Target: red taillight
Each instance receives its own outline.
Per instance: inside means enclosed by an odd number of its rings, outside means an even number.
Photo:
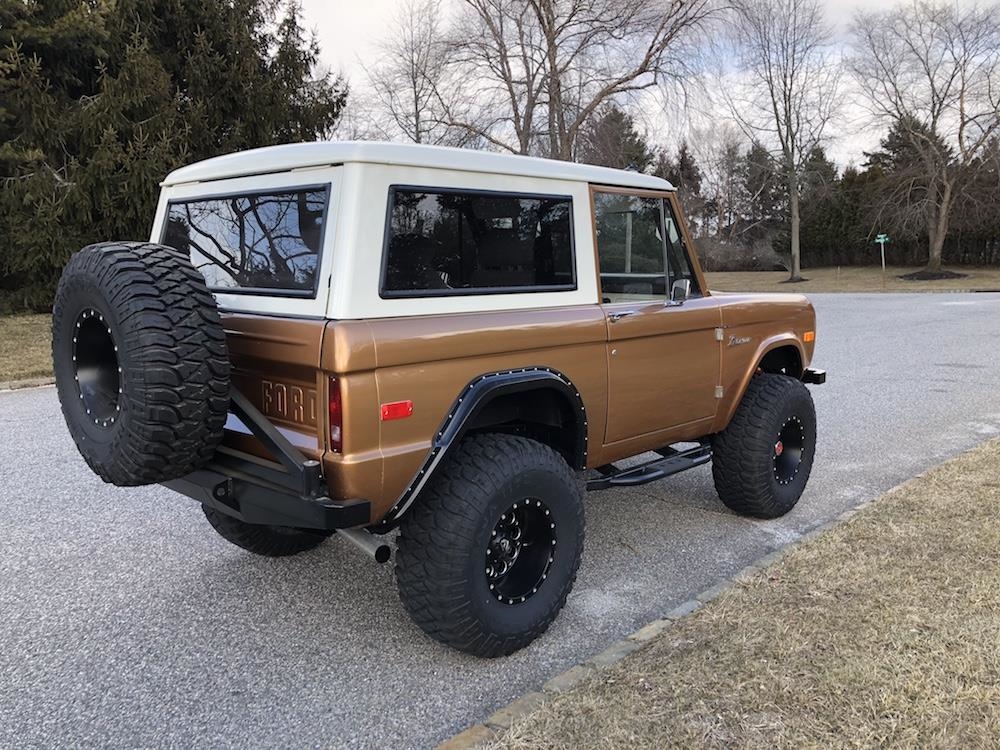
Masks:
[[[343,436],[342,431],[342,423],[343,419],[341,395],[339,383],[336,378],[330,378],[329,385],[329,422],[331,449],[335,452],[341,452]]]

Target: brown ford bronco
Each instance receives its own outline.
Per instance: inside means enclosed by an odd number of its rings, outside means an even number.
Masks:
[[[314,548],[335,532],[384,562],[391,554],[386,534],[398,528],[396,574],[401,600],[420,628],[443,643],[482,656],[509,654],[541,635],[562,608],[575,579],[584,540],[583,492],[651,482],[710,461],[720,500],[736,512],[769,519],[790,511],[804,490],[814,457],[817,421],[806,383],[823,383],[826,374],[809,368],[814,346],[815,314],[804,296],[715,294],[708,290],[671,184],[643,174],[538,159],[422,146],[311,142],[218,157],[177,170],[164,181],[150,241],[93,244],[76,253],[63,273],[54,307],[53,357],[62,412],[82,456],[101,478],[120,487],[160,483],[200,502],[210,525],[228,541],[261,555],[289,555]],[[647,460],[623,469],[616,462],[643,454]]]

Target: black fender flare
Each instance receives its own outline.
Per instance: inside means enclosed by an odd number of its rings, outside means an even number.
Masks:
[[[402,494],[383,519],[380,525],[391,528],[412,504],[451,449],[458,444],[476,418],[491,401],[503,395],[547,389],[554,390],[566,397],[574,412],[576,437],[571,464],[574,469],[584,469],[587,459],[587,434],[588,424],[585,405],[578,390],[567,377],[555,369],[546,367],[526,367],[483,374],[466,385],[453,403],[435,435],[431,451]]]

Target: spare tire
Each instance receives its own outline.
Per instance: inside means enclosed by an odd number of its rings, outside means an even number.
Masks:
[[[216,304],[204,280],[185,255],[158,244],[117,242],[89,245],[75,254],[62,273],[54,303],[52,353],[58,395],[69,431],[86,463],[106,482],[121,486],[145,485],[178,478],[204,465],[213,455],[222,437],[229,406],[229,361],[225,335]]]

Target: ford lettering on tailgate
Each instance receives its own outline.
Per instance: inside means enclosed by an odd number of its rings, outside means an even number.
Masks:
[[[298,386],[266,380],[261,380],[261,409],[264,414],[275,419],[306,426],[315,426],[317,418],[316,413],[316,393],[315,389]]]

